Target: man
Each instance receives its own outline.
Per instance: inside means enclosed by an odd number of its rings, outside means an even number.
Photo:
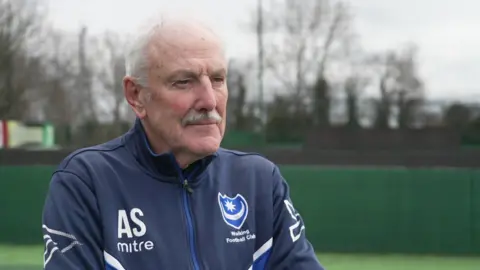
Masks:
[[[127,58],[127,74],[123,81],[125,98],[137,116],[134,126],[128,133],[107,143],[79,150],[68,156],[53,174],[43,213],[43,229],[45,244],[44,264],[46,270],[87,269],[181,270],[186,269],[201,270],[294,269],[323,270],[315,255],[313,248],[306,238],[303,221],[290,200],[288,186],[275,165],[258,155],[227,150],[219,147],[225,131],[226,108],[228,93],[226,85],[227,62],[220,39],[208,28],[194,21],[180,20],[166,20],[152,25],[136,39]]]

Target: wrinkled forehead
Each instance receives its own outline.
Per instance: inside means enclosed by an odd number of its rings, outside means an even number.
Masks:
[[[162,29],[157,29],[148,47],[148,51],[150,62],[150,66],[155,70],[165,73],[171,72],[177,69],[189,69],[193,71],[206,71],[224,69],[226,70],[227,64],[224,47],[220,38],[208,28],[191,22],[178,22],[162,25]]]

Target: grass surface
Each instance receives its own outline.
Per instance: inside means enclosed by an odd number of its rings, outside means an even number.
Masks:
[[[447,257],[394,255],[359,255],[337,254],[320,254],[319,257],[320,260],[327,270],[346,270],[350,269],[371,270],[480,270],[480,257]]]
[[[391,255],[363,255],[341,254],[320,254],[319,259],[327,270],[422,270],[480,270],[480,257],[445,257],[423,256]],[[41,270],[43,261],[43,246],[24,247],[0,246],[0,270]]]
[[[38,266],[43,267],[43,246],[25,246],[27,247],[19,246],[0,246],[0,269],[11,269],[9,268],[2,268],[2,267],[11,265],[15,266],[19,265],[24,266]]]

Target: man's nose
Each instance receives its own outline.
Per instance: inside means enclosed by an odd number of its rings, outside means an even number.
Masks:
[[[213,89],[212,84],[210,80],[211,79],[206,76],[202,78],[201,83],[201,87],[198,88],[196,92],[197,96],[197,101],[195,105],[195,109],[199,111],[203,110],[210,111],[214,110],[216,106],[216,100],[215,89]]]

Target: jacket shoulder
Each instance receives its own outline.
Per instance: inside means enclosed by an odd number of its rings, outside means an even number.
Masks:
[[[220,157],[225,161],[223,162],[233,165],[238,166],[258,169],[272,173],[276,167],[274,163],[264,156],[259,153],[255,152],[244,152],[230,149],[220,148],[218,152]]]
[[[236,150],[221,148],[218,151],[218,152],[220,156],[225,158],[240,159],[247,159],[252,161],[269,163],[270,164],[274,164],[270,160],[261,154],[257,152],[244,152]]]
[[[55,173],[58,172],[64,171],[75,174],[84,180],[86,180],[90,177],[88,172],[95,164],[95,166],[106,163],[110,157],[116,156],[118,151],[123,148],[124,144],[121,136],[117,138],[104,143],[87,147],[80,148],[72,152],[65,157],[60,163],[57,167]]]

